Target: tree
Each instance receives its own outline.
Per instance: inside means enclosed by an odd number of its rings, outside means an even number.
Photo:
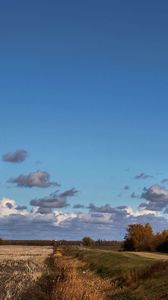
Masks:
[[[140,224],[133,224],[129,225],[127,229],[127,233],[125,237],[124,245],[124,249],[126,250],[137,251],[144,251],[144,250],[148,251],[152,250],[153,240],[154,236],[151,225],[148,223],[144,225]]]
[[[92,246],[93,246],[95,242],[94,241],[91,237],[86,236],[86,238],[85,236],[82,240],[82,242],[84,246],[89,246],[87,247]]]
[[[168,230],[163,230],[163,231],[156,234],[154,238],[154,246],[155,250],[163,252],[168,252]]]

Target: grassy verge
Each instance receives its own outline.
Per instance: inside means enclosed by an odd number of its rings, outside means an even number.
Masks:
[[[100,300],[104,299],[111,300],[151,300],[168,299],[168,262],[164,261],[158,261],[138,256],[134,254],[123,252],[113,252],[94,249],[82,249],[75,247],[67,247],[63,249],[65,256],[58,258],[51,256],[46,261],[46,270],[40,278],[34,284],[34,286],[22,295],[21,300],[90,300]],[[101,284],[106,281],[110,282],[110,289],[104,290],[103,297],[92,287],[101,285]],[[84,269],[88,269],[94,271],[92,277],[88,277],[88,272],[83,273],[87,275],[82,275]],[[100,277],[94,275],[94,272],[98,273]],[[96,281],[97,277],[103,279]],[[86,263],[84,265],[80,260]]]
[[[78,248],[73,247],[69,247],[64,250],[66,255],[71,255],[69,256],[75,257],[84,261],[90,269],[96,272],[103,277],[109,277],[114,278],[119,277],[126,272],[136,269],[141,269],[144,267],[152,265],[154,262],[154,260],[141,257],[137,256],[134,254],[129,253],[125,252],[112,252],[100,251],[97,249],[89,249],[81,250]]]
[[[86,276],[83,277],[81,271],[81,265],[82,263],[78,260],[71,260],[71,258],[50,256],[45,263],[46,267],[46,271],[42,275],[35,283],[24,292],[18,300],[79,300],[107,300],[99,291],[99,289],[94,288],[94,283],[91,278],[92,283],[90,286],[90,281],[86,281]]]
[[[168,299],[168,278],[167,274],[168,270],[168,261],[157,261],[152,259],[140,257],[134,254],[129,253],[125,252],[104,252],[100,250],[87,249],[81,249],[72,247],[64,250],[66,254],[79,259],[85,262],[87,267],[97,273],[103,277],[111,278],[113,285],[113,290],[107,297],[107,299],[114,300],[130,300],[128,299],[136,300],[143,299],[147,300],[151,300]]]

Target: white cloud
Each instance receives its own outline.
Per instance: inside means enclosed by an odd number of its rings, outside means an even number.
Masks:
[[[141,198],[145,199],[148,202],[140,204],[139,208],[140,207],[147,208],[145,209],[156,211],[161,211],[167,207],[168,205],[168,190],[165,188],[157,184],[153,185],[148,188],[145,188],[143,194],[142,192]]]
[[[140,208],[136,210],[134,210],[130,207],[128,207],[124,209],[127,213],[129,217],[130,216],[136,217],[146,215],[151,215],[151,214],[155,216],[160,216],[160,212],[158,212],[151,210]]]
[[[17,213],[16,206],[16,205],[15,201],[8,198],[4,198],[0,200],[0,215],[3,216],[7,216],[12,214]]]
[[[84,235],[89,235],[96,239],[100,238],[107,239],[121,239],[124,237],[128,224],[135,223],[151,223],[155,230],[159,231],[168,227],[168,220],[165,215],[164,218],[160,212],[147,209],[143,207],[139,207],[137,210],[130,207],[122,206],[114,208],[110,207],[110,209],[106,210],[106,206],[100,207],[94,206],[94,210],[84,213],[63,212],[62,210],[56,209],[47,213],[40,212],[38,207],[35,207],[30,211],[24,207],[18,207],[16,202],[14,200],[7,198],[0,199],[0,226],[1,230],[0,234],[2,238],[25,239],[81,239]]]

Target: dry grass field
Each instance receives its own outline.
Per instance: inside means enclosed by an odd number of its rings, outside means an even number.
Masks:
[[[52,247],[24,246],[0,246],[0,300],[6,300],[13,299],[11,300],[29,299],[34,300],[33,299],[31,294],[31,298],[29,298],[30,292],[33,288],[37,280],[40,278],[46,267],[44,263],[46,259],[52,252]]]
[[[168,266],[167,255],[163,254],[143,252],[139,253],[108,251],[106,250],[76,247],[60,247],[53,255],[53,248],[45,246],[0,246],[0,300],[157,300],[168,300],[168,280],[167,276]]]

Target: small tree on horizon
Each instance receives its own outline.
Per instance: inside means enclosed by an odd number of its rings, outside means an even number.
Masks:
[[[89,247],[93,246],[95,242],[94,241],[91,237],[87,236],[82,239],[82,244],[85,246]]]

